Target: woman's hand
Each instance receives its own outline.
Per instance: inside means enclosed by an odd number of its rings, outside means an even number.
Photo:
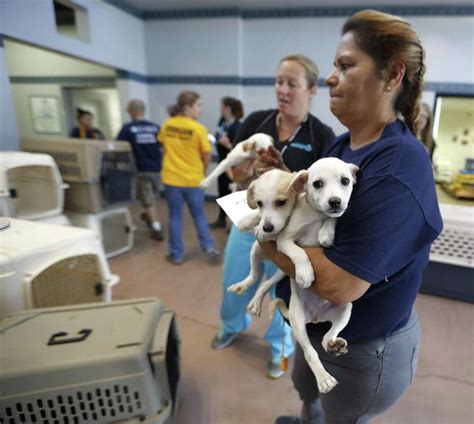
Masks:
[[[312,285],[306,290],[312,291],[320,297],[327,300],[336,305],[340,305],[351,302],[361,297],[370,287],[369,283],[355,276],[336,265],[325,256],[322,248],[318,247],[305,247],[304,249],[314,269],[316,278]],[[286,274],[293,279],[295,278],[295,268],[293,263],[288,257],[277,250],[275,241],[263,242],[259,241],[264,256],[271,261]]]
[[[247,159],[239,165],[231,168],[231,173],[230,178],[235,182],[240,183],[245,181],[254,176],[255,170],[255,165],[256,159]]]
[[[289,171],[289,170],[284,163],[282,157],[280,153],[274,146],[271,146],[266,149],[260,149],[256,152],[258,153],[256,165],[256,172],[260,175],[272,169],[280,169],[285,171]]]

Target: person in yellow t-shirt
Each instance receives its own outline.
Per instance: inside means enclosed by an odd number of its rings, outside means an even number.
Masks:
[[[165,194],[168,206],[169,218],[169,238],[168,247],[169,253],[166,259],[175,264],[182,264],[184,255],[183,232],[183,203],[187,203],[197,231],[201,247],[206,253],[211,261],[215,263],[220,255],[211,236],[208,223],[204,209],[204,191],[199,188],[199,184],[204,177],[206,168],[211,159],[211,147],[208,137],[208,130],[197,121],[201,115],[203,104],[201,97],[194,91],[183,91],[178,95],[176,107],[178,114],[170,118],[164,122],[158,135],[158,140],[162,145],[164,150],[161,177],[162,181],[165,186]]]

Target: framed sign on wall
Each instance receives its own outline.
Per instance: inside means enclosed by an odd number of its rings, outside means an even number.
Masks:
[[[29,97],[30,107],[34,132],[41,134],[60,134],[62,131],[61,118],[59,106],[59,101],[58,97],[52,96],[40,96],[37,95]]]

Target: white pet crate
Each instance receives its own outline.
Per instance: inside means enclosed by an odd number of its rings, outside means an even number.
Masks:
[[[68,187],[63,182],[56,163],[51,156],[44,154],[37,154],[22,152],[10,152],[2,151],[0,155],[0,216],[10,216],[25,219],[40,219],[61,214],[64,206],[64,189]]]
[[[71,138],[21,138],[21,150],[46,153],[51,155],[57,163],[64,181],[71,186],[66,193],[65,210],[80,213],[97,213],[110,206],[134,201],[135,195],[134,183],[135,166],[130,143],[122,141],[81,139]]]
[[[52,224],[61,225],[71,225],[71,223],[67,216],[63,214],[59,214],[51,217],[48,217],[40,219],[37,219],[34,221],[39,222]]]
[[[111,273],[100,241],[93,231],[61,225],[55,225],[38,222],[8,218],[11,226],[0,233],[0,319],[17,310],[92,302],[111,301],[111,287],[119,281],[119,277]]]
[[[423,274],[423,283],[421,287],[421,292],[467,301],[474,302],[474,206],[465,206],[441,203],[440,207],[444,228],[438,239],[433,242],[430,254],[430,262]]]
[[[72,224],[77,227],[88,228],[94,231],[96,235],[102,239],[104,249],[107,258],[114,257],[130,250],[134,244],[134,234],[136,227],[133,223],[129,210],[125,207],[116,207],[107,209],[95,214],[84,214],[67,212],[67,216]]]
[[[180,368],[179,351],[180,342],[174,312],[166,309],[159,299],[136,299],[102,304],[92,304],[31,310],[15,314],[0,324],[0,342],[2,346],[2,372],[0,376],[0,421],[6,424],[41,423],[91,424],[102,423],[124,423],[173,424],[176,419]]]

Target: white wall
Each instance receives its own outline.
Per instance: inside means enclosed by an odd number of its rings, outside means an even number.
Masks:
[[[234,18],[168,20],[147,21],[145,26],[147,55],[149,60],[149,75],[177,75],[194,76],[231,75],[245,77],[273,77],[280,59],[290,53],[299,52],[307,55],[318,63],[322,79],[331,71],[341,28],[346,17],[310,17],[303,18],[246,19]],[[474,17],[440,16],[404,16],[416,29],[426,50],[426,82],[452,82],[474,84],[473,33]],[[274,88],[269,86],[195,85],[195,89],[205,97],[205,112],[202,119],[203,123],[210,127],[217,121],[219,100],[222,96],[235,94],[243,100],[246,113],[256,110],[275,107]],[[190,88],[191,85],[163,84],[150,84],[150,91],[157,99],[153,113],[154,119],[161,119],[166,106],[181,89]],[[346,129],[330,113],[328,89],[320,87],[311,109],[321,120],[331,126],[338,135]],[[433,104],[434,92],[426,91],[423,97],[428,103]],[[207,109],[213,104],[214,111]]]
[[[241,19],[233,16],[233,18],[205,19],[161,20],[146,21],[145,30],[146,53],[148,62],[148,74],[153,75],[238,75],[240,63],[239,62]]]
[[[139,73],[146,73],[146,61],[144,43],[144,25],[143,21],[104,2],[87,0],[78,0],[74,2],[88,10],[90,33],[90,42],[86,42],[59,34],[56,29],[53,2],[49,0],[0,0],[0,14],[3,22],[2,33],[13,38],[113,67]]]

